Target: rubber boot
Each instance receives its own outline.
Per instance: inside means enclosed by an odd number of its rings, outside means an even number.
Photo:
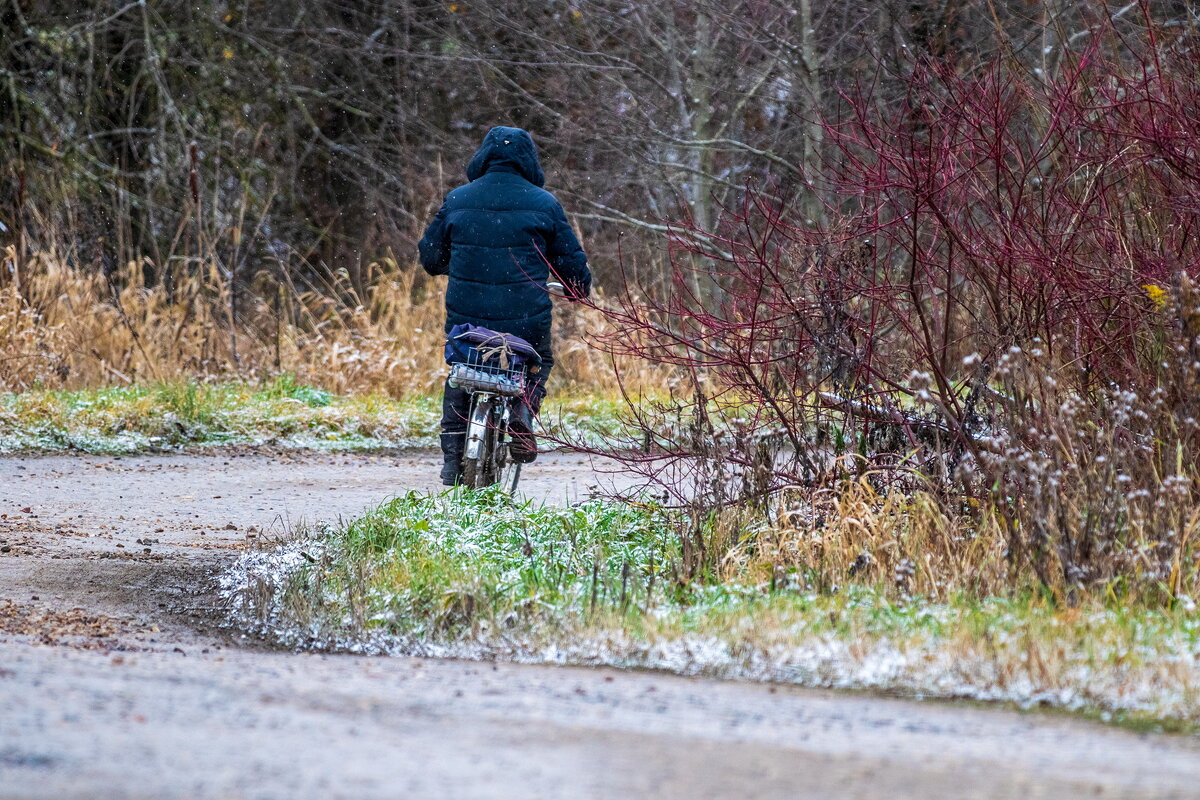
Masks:
[[[511,440],[509,447],[509,454],[514,462],[521,464],[532,463],[538,455],[536,439],[533,433],[533,412],[527,402],[515,402],[509,425]]]
[[[548,369],[537,374],[528,387],[524,397],[515,400],[509,427],[512,439],[509,449],[509,453],[514,462],[523,464],[533,462],[538,455],[537,438],[533,433],[535,417],[540,410],[542,402],[546,395],[545,383],[548,373]]]
[[[442,484],[446,486],[454,486],[460,483],[462,476],[462,465],[465,442],[465,431],[461,432],[442,433],[440,439],[441,448],[443,453],[443,465],[440,475]]]

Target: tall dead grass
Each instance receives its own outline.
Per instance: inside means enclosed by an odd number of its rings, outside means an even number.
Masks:
[[[9,246],[0,258],[0,390],[18,391],[34,387],[72,389],[114,384],[185,379],[257,379],[286,372],[299,380],[337,393],[382,392],[396,397],[439,390],[444,376],[442,284],[428,279],[417,268],[386,259],[367,265],[365,294],[342,272],[318,289],[262,272],[230,302],[229,284],[214,263],[168,285],[146,281],[146,262],[129,262],[109,276],[74,268],[59,254],[44,251],[23,259]],[[580,391],[611,391],[611,362],[585,342],[594,334],[607,332],[608,323],[597,310],[571,306],[556,313],[557,353],[556,384]],[[622,371],[633,384],[655,386],[655,368],[630,361]]]
[[[899,601],[918,596],[943,601],[961,593],[971,597],[1003,596],[1015,591],[1041,591],[1069,606],[1088,598],[1131,600],[1157,606],[1190,605],[1200,588],[1200,514],[1188,489],[1200,479],[1194,463],[1184,464],[1183,471],[1161,477],[1132,470],[1116,474],[1125,489],[1120,495],[1103,485],[1104,466],[1083,469],[1078,482],[1047,500],[1045,494],[1031,492],[983,501],[931,491],[881,491],[866,477],[825,492],[793,498],[792,506],[782,506],[770,524],[754,526],[744,514],[732,513],[715,518],[709,532],[713,541],[729,543],[719,567],[720,578],[807,592],[831,592],[852,584],[875,587]]]
[[[880,492],[867,476],[833,489],[793,496],[779,506],[770,524],[762,526],[755,537],[744,537],[728,551],[721,568],[725,578],[750,578],[757,583],[769,583],[776,588],[823,592],[834,591],[851,583],[881,587],[897,598],[919,595],[940,600],[953,592],[966,591],[973,595],[1002,594],[1008,587],[1009,569],[1003,539],[980,527],[975,515],[953,513],[944,500],[930,493]]]

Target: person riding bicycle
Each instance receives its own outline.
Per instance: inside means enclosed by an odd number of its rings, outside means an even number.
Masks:
[[[418,245],[421,266],[431,275],[449,275],[445,299],[447,334],[455,324],[470,323],[526,339],[543,358],[539,369],[529,376],[528,389],[511,425],[510,456],[518,463],[532,462],[538,455],[531,425],[545,395],[545,383],[553,363],[551,334],[552,302],[546,283],[557,279],[569,300],[578,301],[590,295],[591,276],[586,256],[557,199],[543,188],[544,177],[532,136],[521,128],[498,126],[490,130],[465,170],[469,182],[449,192]],[[465,390],[444,386],[441,443],[444,461],[441,476],[444,485],[455,485],[461,477],[462,459],[470,400]]]

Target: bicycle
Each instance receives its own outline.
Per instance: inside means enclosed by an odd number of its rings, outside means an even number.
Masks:
[[[518,484],[522,465],[511,458],[509,449],[512,438],[509,427],[514,412],[513,401],[523,397],[529,384],[524,361],[529,355],[515,351],[507,336],[488,330],[490,338],[466,350],[466,360],[451,364],[448,382],[452,386],[466,391],[471,396],[463,456],[461,484],[471,488],[482,488],[499,483],[504,491],[514,492]],[[563,285],[553,281],[547,283],[547,291],[554,297],[565,297]],[[536,364],[540,359],[532,348],[528,348]]]
[[[461,484],[471,488],[481,488],[499,483],[505,491],[515,491],[519,478],[521,465],[509,457],[509,424],[512,414],[511,400],[524,396],[527,378],[523,368],[505,368],[482,356],[477,348],[472,348],[467,361],[452,364],[449,377],[450,385],[465,391],[472,397],[468,414]]]

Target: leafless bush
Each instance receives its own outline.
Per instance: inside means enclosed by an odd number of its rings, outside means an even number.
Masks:
[[[1194,538],[1200,526],[1197,448],[1200,436],[1200,298],[1186,274],[1175,294],[1148,301],[1147,349],[1160,361],[1148,367],[1147,381],[1110,385],[1085,396],[1055,377],[1062,369],[1046,362],[1047,354],[1035,345],[1029,352],[1013,350],[999,360],[997,375],[1004,396],[997,409],[997,431],[980,449],[978,462],[963,464],[964,478],[989,500],[990,523],[1006,541],[1006,557],[1013,566],[1030,565],[1042,584],[1072,591],[1102,587],[1112,591],[1136,590],[1171,597],[1194,592],[1197,568]]]
[[[821,175],[830,197],[828,225],[810,225],[764,192],[753,192],[713,230],[683,226],[675,242],[669,293],[631,292],[608,314],[634,336],[610,337],[608,348],[670,365],[684,376],[670,402],[630,411],[636,429],[620,457],[693,511],[694,524],[684,534],[699,557],[693,572],[717,571],[729,553],[751,562],[770,551],[825,586],[853,574],[894,584],[901,593],[988,584],[1002,573],[1009,586],[1040,586],[1069,598],[1081,591],[1130,591],[1173,598],[1193,580],[1195,374],[1194,239],[1196,175],[1180,154],[1200,137],[1189,109],[1197,99],[1190,54],[1150,31],[1113,52],[1096,43],[1073,55],[1056,77],[1029,73],[1006,57],[967,75],[937,60],[914,63],[899,105],[889,105],[869,86],[846,94],[848,116],[825,125],[826,144],[838,152]],[[848,496],[875,517],[848,527],[829,516]],[[777,536],[779,525],[796,525],[798,539]],[[831,573],[827,546],[836,543],[836,567]],[[955,532],[912,529],[913,521]]]

